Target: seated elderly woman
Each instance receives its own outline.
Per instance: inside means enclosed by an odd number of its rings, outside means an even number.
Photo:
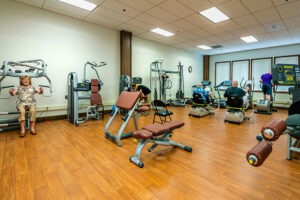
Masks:
[[[210,92],[204,89],[201,83],[197,83],[196,87],[193,92],[193,102],[197,104],[208,103],[209,103],[209,98]]]

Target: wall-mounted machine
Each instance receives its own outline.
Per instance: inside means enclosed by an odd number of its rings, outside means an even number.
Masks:
[[[170,78],[170,74],[178,74],[179,78],[178,89],[176,93],[176,98],[177,99],[172,102],[171,103],[175,106],[183,106],[185,105],[184,96],[184,81],[183,70],[183,66],[180,61],[177,67],[178,67],[178,71],[176,71],[166,70],[162,68],[163,59],[159,59],[151,63],[150,68],[150,87],[151,91],[154,91],[153,96],[154,94],[154,100],[158,99],[163,101],[167,103],[166,95],[166,91],[167,89],[171,89],[173,85],[171,80]]]
[[[52,86],[51,81],[47,74],[47,65],[44,61],[40,59],[35,60],[15,61],[4,61],[0,69],[0,94],[3,89],[12,88],[16,85],[3,85],[3,81],[8,77],[19,78],[23,76],[28,76],[32,78],[40,78],[45,77],[49,84],[47,85],[38,85],[41,87],[48,88],[50,92],[48,95],[44,95],[47,93],[43,93],[43,96],[51,96],[52,92]],[[0,131],[5,131],[18,129],[20,128],[20,124],[16,116],[8,118],[0,118]],[[29,115],[27,112],[25,122],[25,128],[26,130],[30,129],[30,124]],[[6,115],[10,116],[19,114],[19,112],[15,111],[13,112],[0,112],[0,115]]]

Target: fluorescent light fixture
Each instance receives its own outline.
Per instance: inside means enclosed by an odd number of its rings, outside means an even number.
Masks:
[[[152,29],[151,31],[156,33],[159,34],[160,34],[167,37],[171,36],[175,35],[174,34],[165,30],[158,28],[154,28],[156,29]]]
[[[92,3],[85,0],[58,0],[60,1],[74,6],[90,11],[94,10],[97,6],[97,5]]]
[[[212,49],[211,47],[204,45],[199,45],[196,47],[203,49],[203,50],[207,50]]]
[[[215,23],[216,23],[227,20],[230,18],[227,16],[218,9],[216,7],[212,7],[212,8],[199,12],[202,15]]]
[[[247,36],[245,37],[244,37],[239,38],[247,43],[256,42],[258,41],[255,37],[251,36]]]

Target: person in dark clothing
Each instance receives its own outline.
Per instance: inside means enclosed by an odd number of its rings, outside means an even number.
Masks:
[[[232,80],[232,86],[228,88],[227,89],[224,94],[224,97],[228,97],[234,95],[236,95],[243,98],[244,107],[247,108],[248,108],[249,104],[248,97],[246,94],[248,94],[249,88],[250,87],[246,86],[245,90],[238,87],[238,81],[234,80],[233,82]]]
[[[151,90],[147,87],[143,85],[138,85],[137,90],[138,91],[143,93],[144,96],[145,94],[145,96],[151,93]]]
[[[272,90],[272,74],[269,72],[266,73],[261,76],[260,82],[262,83],[262,91],[264,95],[264,100],[269,100],[269,101],[271,100]]]

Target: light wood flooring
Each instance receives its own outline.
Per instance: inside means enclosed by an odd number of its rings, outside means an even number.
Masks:
[[[255,137],[260,131],[261,127],[273,119],[278,118],[285,120],[287,116],[287,110],[281,110],[271,115],[262,115],[256,114],[248,121],[244,121],[241,125],[224,123],[225,109],[221,109],[218,113],[200,118],[189,117],[189,104],[185,107],[169,107],[174,113],[172,119],[185,122],[184,126],[174,131],[173,140],[191,146],[193,150],[192,154],[181,149],[168,146],[159,146],[152,152],[147,152],[147,145],[142,154],[141,159],[145,164],[144,168],[140,168],[129,161],[129,156],[134,154],[137,143],[131,138],[122,140],[122,148],[104,137],[104,128],[110,116],[106,113],[104,121],[91,120],[77,127],[65,120],[37,122],[38,135],[33,136],[28,133],[25,138],[20,138],[17,131],[0,133],[0,199],[20,200],[39,199],[43,200],[78,199],[154,200],[245,199],[300,199],[300,168],[299,155],[293,154],[293,161],[286,160],[286,135],[282,136],[273,145],[273,152],[261,167],[254,167],[249,165],[246,160],[246,153],[257,143]],[[139,127],[152,122],[153,115],[139,117]],[[119,128],[120,120],[115,120],[109,131],[116,133]],[[134,130],[132,118],[127,126],[126,131]]]

